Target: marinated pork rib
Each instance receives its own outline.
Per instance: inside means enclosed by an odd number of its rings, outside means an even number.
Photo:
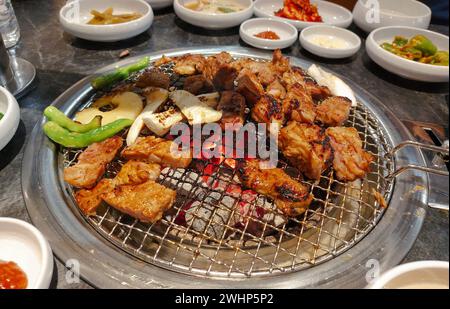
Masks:
[[[285,119],[285,115],[281,103],[277,100],[271,96],[266,94],[266,95],[261,96],[254,106],[251,111],[251,116],[254,121],[260,123],[266,123],[268,126],[271,123],[278,123],[280,126],[284,124]]]
[[[225,124],[229,123],[234,124],[243,124],[244,122],[245,110],[246,106],[244,97],[238,93],[234,91],[222,91],[220,99],[216,110],[222,111],[222,115],[221,122],[222,128],[225,128]]]
[[[157,163],[174,168],[185,168],[192,162],[192,155],[190,150],[186,151],[176,150],[176,144],[172,141],[152,136],[148,136],[146,137],[139,137],[134,144],[126,147],[122,152],[122,157],[128,160],[137,160]]]
[[[323,172],[329,167],[332,157],[332,153],[328,138],[325,134],[325,130],[318,126],[313,124],[299,123],[292,121],[280,130],[279,141],[279,146],[283,154],[289,162],[306,176],[311,179],[318,180]]]
[[[196,95],[213,92],[214,88],[211,82],[212,81],[207,80],[202,74],[196,74],[198,75],[193,75],[188,77],[185,79],[183,89],[195,95]]]
[[[296,216],[304,213],[310,204],[313,198],[309,188],[295,180],[288,175],[281,169],[277,168],[267,169],[260,169],[260,161],[256,160],[240,160],[238,164],[238,175],[244,186],[252,189],[259,193],[267,196],[273,199],[276,205],[282,212],[288,216]]]
[[[153,223],[161,219],[164,211],[165,211],[172,207],[176,197],[176,191],[168,188],[153,181],[150,180],[138,185],[124,185],[118,186],[111,191],[101,195],[102,199],[108,204],[120,211],[140,220],[140,221]]]
[[[170,85],[170,79],[168,75],[156,68],[155,68],[144,71],[144,72],[138,77],[136,82],[135,85],[140,88],[153,87],[157,87],[165,89],[168,89]]]
[[[305,88],[302,84],[296,82],[288,87],[288,90],[285,98],[283,101],[283,111],[284,111],[286,120],[294,120],[299,122],[310,123],[314,123],[316,116],[316,107],[311,97],[308,93]]]
[[[224,67],[228,64],[233,60],[230,54],[226,52],[221,52],[219,54],[205,58],[205,60],[199,63],[197,67],[197,70],[204,75],[207,80],[213,81],[214,78],[219,68]]]
[[[333,168],[335,172],[336,178],[342,181],[352,181],[358,178],[363,178],[370,169],[370,164],[373,159],[371,155],[362,149],[362,142],[356,129],[351,127],[331,127],[326,130],[326,133],[329,137],[334,156],[333,161]]]
[[[123,144],[122,138],[118,136],[114,136],[101,142],[92,144],[85,149],[78,157],[78,162],[74,165],[64,169],[64,180],[72,186],[80,188],[91,188],[94,186],[104,173],[107,164],[112,161]]]
[[[102,201],[102,195],[113,190],[116,186],[127,184],[131,184],[135,185],[140,184],[149,180],[156,180],[160,174],[160,165],[153,163],[147,163],[136,161],[129,161],[124,164],[114,179],[107,179],[105,178],[99,181],[95,187],[91,189],[81,189],[75,193],[75,198],[81,210],[87,215],[91,215],[95,214],[96,210]]]
[[[236,80],[237,84],[237,91],[245,97],[246,101],[249,106],[253,106],[259,99],[264,93],[264,88],[259,82],[257,78],[254,73],[247,69],[243,69],[240,73]]]
[[[228,64],[224,64],[220,66],[219,66],[215,73],[214,78],[213,76],[212,82],[214,86],[217,91],[229,90],[233,90],[234,88],[234,82],[237,76],[238,76],[238,72],[235,68]]]
[[[172,59],[175,63],[175,65],[173,69],[174,72],[181,75],[193,75],[199,72],[199,68],[202,67],[203,63],[204,63],[205,59],[202,55],[196,54],[188,54]]]
[[[348,119],[351,106],[351,102],[348,98],[344,97],[336,96],[331,96],[323,101],[317,106],[316,111],[316,120],[317,120],[326,126],[342,126],[347,119]]]
[[[286,94],[286,90],[279,80],[280,79],[277,79],[267,86],[266,90],[267,94],[268,94],[275,98],[281,100],[285,98]]]

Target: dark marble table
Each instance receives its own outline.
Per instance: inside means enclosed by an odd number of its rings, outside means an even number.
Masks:
[[[67,88],[93,70],[118,60],[120,52],[125,49],[129,49],[132,56],[151,51],[191,46],[208,45],[247,45],[239,39],[238,28],[219,31],[207,31],[187,24],[176,17],[171,8],[155,12],[155,19],[153,25],[147,32],[127,41],[106,44],[87,42],[64,33],[58,22],[58,12],[66,0],[12,0],[20,24],[22,36],[19,44],[12,52],[32,62],[36,67],[38,76],[33,89],[19,101],[21,109],[21,121],[20,126],[13,140],[0,154],[0,216],[6,216],[29,220],[22,195],[20,176],[23,150],[34,125],[41,116],[42,110]],[[379,98],[397,114],[399,118],[433,123],[445,127],[448,137],[448,84],[430,84],[408,81],[389,73],[370,61],[363,47],[354,57],[345,60],[333,61],[318,58],[303,50],[297,41],[291,48],[284,50],[286,54],[297,57],[311,59],[325,67],[340,73],[359,83],[364,88]],[[449,220],[447,211],[429,210],[422,230],[414,246],[404,261],[411,261],[428,259],[449,260]],[[55,264],[56,268],[52,284],[52,288],[90,288],[85,282],[67,284],[65,278],[66,268],[56,259]],[[432,29],[448,35],[448,26],[431,26]],[[365,35],[353,26],[352,30],[356,32],[364,39]]]

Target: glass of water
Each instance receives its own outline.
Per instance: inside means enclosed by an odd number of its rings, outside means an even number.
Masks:
[[[18,43],[20,36],[20,31],[18,23],[10,0],[0,0],[0,34],[2,35],[6,48],[10,48]]]

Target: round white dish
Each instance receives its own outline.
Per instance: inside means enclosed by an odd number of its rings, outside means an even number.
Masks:
[[[449,262],[441,261],[419,261],[417,262],[407,263],[393,268],[383,274],[372,282],[368,287],[371,289],[449,289]]]
[[[49,287],[51,281],[53,270],[53,257],[51,249],[47,241],[41,233],[32,225],[24,221],[12,218],[4,218],[0,217],[0,260],[5,261],[10,261],[14,262],[26,273],[28,281],[27,289],[45,289]]]
[[[187,3],[192,2],[192,0],[174,0],[174,10],[177,16],[184,21],[193,25],[207,29],[215,30],[224,29],[240,25],[244,21],[250,18],[253,14],[253,7],[254,5],[253,0],[235,0],[236,2],[245,7],[245,9],[241,11],[233,13],[219,14],[197,11],[193,11],[183,6]]]
[[[168,7],[173,5],[173,0],[144,0],[151,5],[152,9],[160,9]]]
[[[17,130],[20,120],[20,109],[18,103],[14,97],[9,91],[4,88],[0,86],[0,112],[4,115],[0,122],[0,151],[7,145],[14,135]]]
[[[65,31],[77,37],[88,40],[102,42],[115,42],[133,37],[147,30],[152,24],[154,17],[152,9],[148,3],[142,0],[76,0],[67,3],[60,11],[59,18],[61,24]],[[103,11],[111,6],[114,10],[114,14],[120,14],[134,12],[142,14],[142,17],[135,20],[123,23],[108,25],[90,25],[86,23],[92,18],[90,11],[94,9],[99,11]]]
[[[419,34],[424,35],[432,41],[437,46],[438,50],[449,51],[449,37],[435,32],[418,28],[399,26],[392,26],[379,28],[371,32],[366,41],[366,49],[369,56],[373,61],[388,71],[408,79],[427,82],[448,82],[449,78],[449,67],[426,64],[408,60],[384,50],[380,45],[385,42],[392,42],[396,35],[404,36],[408,39]]]
[[[307,22],[278,17],[273,14],[283,7],[283,0],[255,0],[254,12],[257,17],[269,17],[287,22],[291,24],[300,30],[309,26],[326,23],[327,24],[345,28],[349,26],[352,22],[353,16],[351,12],[342,6],[330,2],[319,0],[311,0],[311,3],[317,5],[318,11],[323,20],[323,23],[315,22]]]
[[[297,40],[298,32],[296,28],[290,24],[269,18],[255,18],[246,21],[241,24],[239,33],[242,40],[248,44],[258,48],[270,50],[286,48],[292,45]],[[281,38],[278,40],[272,40],[255,37],[254,35],[264,31],[273,31]]]
[[[316,55],[326,58],[336,59],[341,58],[349,57],[355,54],[360,49],[361,41],[357,35],[348,30],[334,26],[324,25],[317,25],[306,28],[300,32],[300,43],[306,50]],[[337,39],[341,41],[347,45],[342,48],[332,48],[320,46],[310,40],[315,36],[323,36],[330,40]]]
[[[388,26],[407,26],[427,29],[430,23],[431,17],[431,9],[423,3],[415,0],[379,0],[375,1],[369,0],[358,0],[353,10],[354,21],[356,25],[364,31],[369,32],[377,28]]]

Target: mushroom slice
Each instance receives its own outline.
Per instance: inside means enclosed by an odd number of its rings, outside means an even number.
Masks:
[[[145,114],[142,118],[145,125],[153,132],[158,136],[162,136],[166,134],[170,129],[173,125],[181,121],[183,117],[182,113],[176,108],[171,106],[166,111],[159,113]]]
[[[179,107],[181,111],[188,120],[189,124],[193,125],[194,124],[210,123],[219,121],[222,117],[222,112],[216,110],[200,100],[199,98],[192,94],[186,91],[182,90],[177,90],[171,93],[170,97],[175,104]]]

